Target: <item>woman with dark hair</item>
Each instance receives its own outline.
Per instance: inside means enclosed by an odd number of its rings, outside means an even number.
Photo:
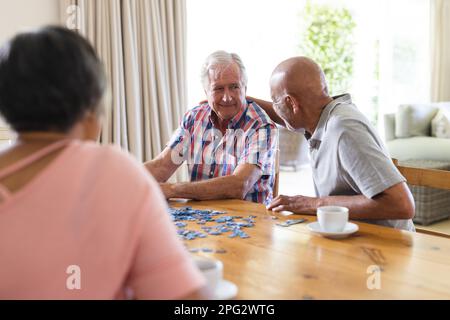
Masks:
[[[148,299],[201,298],[205,282],[178,238],[169,217],[164,199],[155,181],[136,160],[114,147],[96,145],[101,126],[102,104],[106,83],[102,65],[90,44],[78,34],[60,27],[47,27],[34,32],[19,34],[0,49],[0,113],[18,135],[17,141],[0,155],[0,298],[15,299],[107,299],[130,297]]]

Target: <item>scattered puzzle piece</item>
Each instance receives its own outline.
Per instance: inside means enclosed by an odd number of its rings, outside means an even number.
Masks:
[[[281,223],[277,223],[278,226],[286,227],[290,227],[289,226],[305,222],[306,221],[307,221],[306,219],[302,218],[301,219],[287,220],[286,221]]]
[[[191,207],[184,207],[182,208],[169,208],[169,211],[174,222],[178,229],[178,234],[185,240],[193,240],[197,238],[204,238],[210,235],[218,236],[231,231],[230,238],[238,237],[244,239],[249,237],[249,235],[241,230],[243,228],[249,228],[254,227],[256,216],[252,215],[246,217],[238,216],[225,216],[217,218],[214,216],[225,214],[225,212],[210,210],[202,210],[194,209]],[[202,225],[201,228],[205,233],[184,229],[187,227],[187,223],[181,221],[195,221],[197,224]],[[208,223],[214,222],[218,224],[212,226],[205,226]],[[235,221],[236,220],[242,220],[241,222]]]

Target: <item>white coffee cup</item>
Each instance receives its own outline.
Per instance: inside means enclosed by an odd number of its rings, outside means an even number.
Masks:
[[[208,286],[213,292],[217,289],[219,284],[223,277],[223,263],[219,260],[209,258],[195,255],[193,258],[197,266],[200,270],[207,281]]]
[[[321,230],[328,232],[342,232],[347,224],[349,216],[349,212],[348,208],[344,207],[336,206],[325,206],[317,208],[317,217]]]

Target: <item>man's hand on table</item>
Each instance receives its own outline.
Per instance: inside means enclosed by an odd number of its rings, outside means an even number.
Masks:
[[[315,214],[318,206],[319,208],[319,198],[303,196],[299,195],[300,196],[290,196],[278,195],[267,207],[267,209],[277,212],[284,211],[290,211],[294,213],[305,214]]]

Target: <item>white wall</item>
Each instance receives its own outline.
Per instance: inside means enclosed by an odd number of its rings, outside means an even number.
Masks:
[[[0,42],[2,43],[16,33],[28,28],[33,28],[48,24],[55,24],[59,22],[59,0],[0,0]]]
[[[2,44],[8,39],[18,32],[28,29],[50,24],[58,24],[59,20],[59,0],[0,0],[0,44]],[[0,132],[0,140],[7,134],[4,132]],[[0,119],[0,131],[3,126],[1,118]]]

